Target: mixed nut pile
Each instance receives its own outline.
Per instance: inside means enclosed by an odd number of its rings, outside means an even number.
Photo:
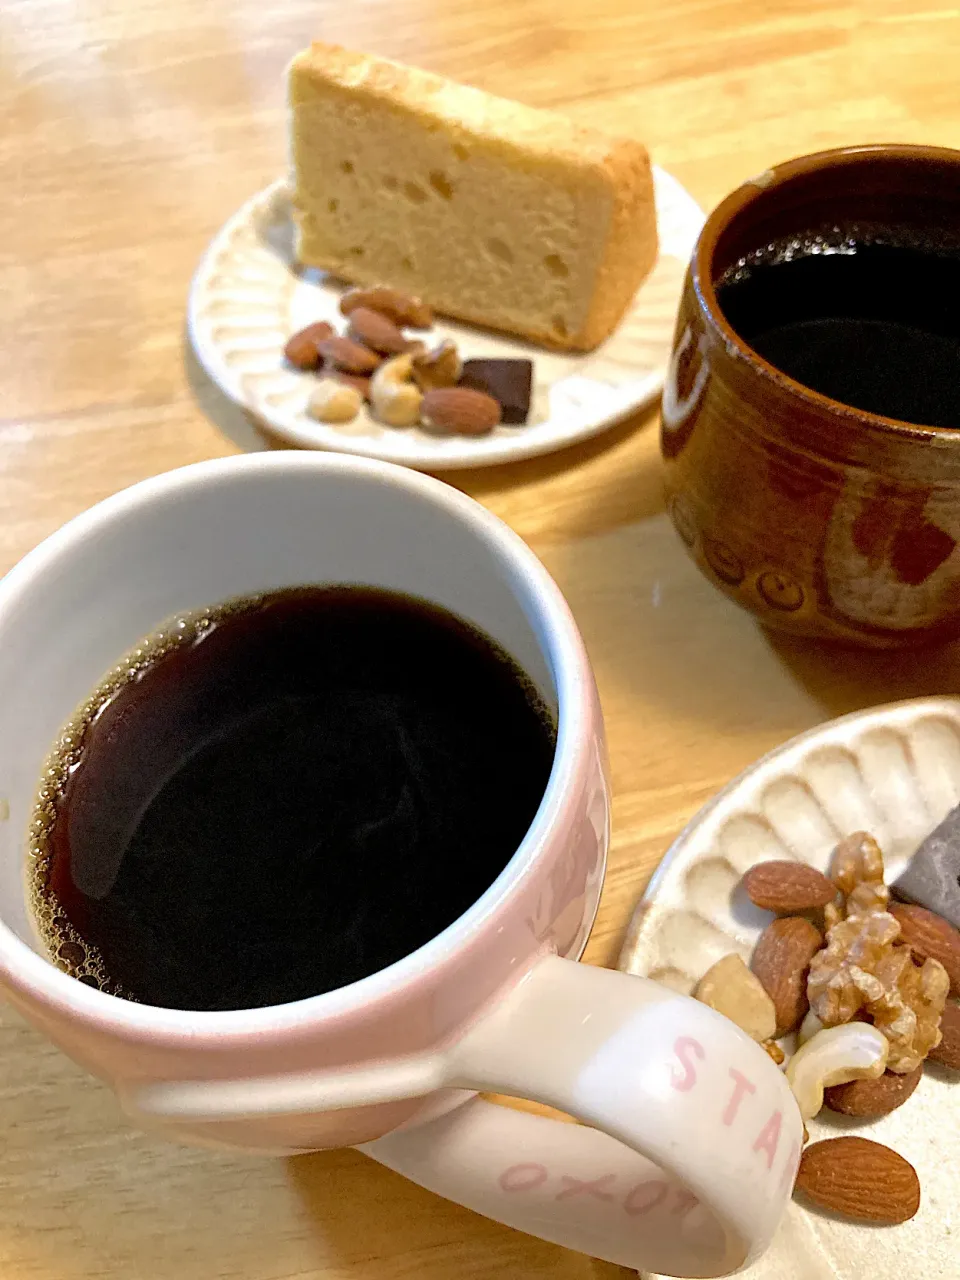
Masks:
[[[694,995],[738,1024],[781,1065],[786,1058],[776,1040],[794,1034],[796,1047],[784,1070],[806,1122],[825,1107],[846,1116],[868,1120],[889,1114],[907,1101],[919,1083],[926,1061],[960,1073],[960,931],[926,908],[891,901],[880,848],[869,834],[857,833],[840,842],[833,855],[829,876],[797,861],[773,861],[757,864],[744,875],[743,886],[752,903],[777,915],[758,940],[749,968],[737,954],[723,957],[702,978]],[[795,1188],[819,1206],[860,1221],[891,1224],[908,1220],[919,1210],[920,1186],[915,1169],[894,1150],[866,1138],[843,1136],[813,1143],[803,1153]]]
[[[308,401],[307,412],[319,422],[342,425],[355,419],[365,401],[377,422],[395,428],[419,426],[437,435],[482,436],[501,423],[517,426],[527,421],[532,387],[532,362],[528,360],[483,359],[463,362],[455,344],[447,339],[433,345],[406,335],[404,329],[427,330],[433,323],[433,312],[423,302],[384,286],[350,289],[341,299],[340,310],[349,323],[346,333],[337,333],[332,325],[323,321],[307,326],[289,338],[284,353],[287,362],[302,371],[318,372],[321,376]]]

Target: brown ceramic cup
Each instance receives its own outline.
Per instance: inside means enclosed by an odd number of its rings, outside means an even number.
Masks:
[[[960,240],[960,151],[895,145],[846,148],[795,159],[759,175],[726,198],[707,220],[687,275],[663,401],[662,438],[668,505],[673,524],[701,569],[717,587],[772,628],[880,647],[914,644],[960,635],[960,431],[905,423],[844,405],[801,385],[764,360],[726,323],[713,284],[738,259],[776,239],[838,223],[870,221]]]

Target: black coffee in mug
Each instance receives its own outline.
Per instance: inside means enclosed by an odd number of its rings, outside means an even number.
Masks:
[[[731,326],[766,360],[800,383],[854,408],[917,424],[960,429],[960,245],[903,229],[857,224],[778,239],[734,263],[716,283],[718,303]]]
[[[47,769],[31,832],[35,913],[51,952],[69,973],[112,994],[154,1005],[191,1010],[229,1010],[279,1004],[326,992],[372,974],[415,950],[456,920],[491,885],[518,848],[541,802],[552,765],[556,734],[552,718],[528,677],[490,637],[433,604],[373,587],[301,587],[237,601],[177,620],[133,651],[75,716]]]

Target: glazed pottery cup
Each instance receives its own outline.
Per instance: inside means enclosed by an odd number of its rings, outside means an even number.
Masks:
[[[191,1142],[275,1153],[351,1145],[447,1196],[534,1234],[637,1268],[693,1277],[723,1275],[763,1252],[792,1190],[802,1137],[801,1117],[784,1078],[759,1045],[714,1010],[647,980],[577,964],[597,909],[609,841],[609,806],[602,723],[595,684],[580,635],[559,590],[523,542],[481,506],[442,483],[398,467],[341,455],[276,453],[203,463],[144,482],[85,513],[37,548],[0,583],[0,793],[8,818],[0,824],[0,982],[12,1004],[71,1056],[114,1087],[131,1119]],[[484,628],[519,661],[557,713],[558,739],[553,769],[538,813],[511,861],[487,892],[455,923],[415,953],[358,983],[289,1005],[227,1012],[189,1012],[130,1003],[77,981],[51,962],[32,922],[25,890],[25,833],[44,759],[60,727],[122,654],[171,615],[248,593],[313,582],[360,582],[427,597]],[[502,1107],[472,1096],[482,1088],[546,1102],[586,1122],[578,1126]]]
[[[845,148],[795,159],[760,174],[724,200],[705,224],[686,279],[663,404],[662,441],[669,511],[675,527],[700,568],[713,584],[772,628],[880,647],[914,644],[960,635],[960,431],[910,424],[852,408],[802,386],[764,360],[726,323],[713,285],[738,259],[778,238],[856,221],[871,221],[921,232],[960,247],[960,151],[895,145]]]

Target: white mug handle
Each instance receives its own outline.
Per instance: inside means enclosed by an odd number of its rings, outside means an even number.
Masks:
[[[253,1081],[187,1082],[149,1087],[123,1097],[128,1110],[143,1122],[210,1121],[246,1114],[310,1112],[448,1087],[490,1090],[546,1103],[581,1120],[587,1128],[474,1101],[434,1121],[390,1134],[360,1149],[444,1196],[530,1233],[635,1269],[692,1277],[721,1277],[756,1259],[769,1244],[792,1190],[802,1147],[803,1120],[785,1078],[763,1049],[731,1022],[704,1005],[648,980],[549,956],[543,958],[454,1044],[435,1055],[324,1080],[322,1076]]]
[[[635,1269],[692,1277],[723,1276],[754,1260],[768,1246],[792,1191],[802,1147],[803,1120],[785,1078],[761,1047],[727,1019],[702,1004],[645,979],[548,956],[452,1049],[449,1084],[493,1090],[546,1103],[576,1117],[590,1129],[477,1102],[428,1124],[392,1134],[363,1148],[377,1159],[449,1197],[521,1229]]]

